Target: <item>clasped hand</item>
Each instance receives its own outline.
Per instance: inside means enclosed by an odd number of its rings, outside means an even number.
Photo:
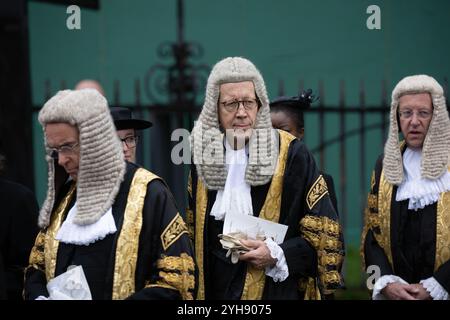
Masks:
[[[250,248],[251,250],[247,252],[239,255],[239,260],[248,262],[256,268],[259,269],[264,269],[267,267],[271,267],[275,265],[277,261],[271,256],[270,251],[268,247],[264,241],[258,240],[241,240],[241,243],[246,247]]]

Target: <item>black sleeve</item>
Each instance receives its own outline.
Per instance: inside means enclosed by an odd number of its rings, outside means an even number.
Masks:
[[[288,215],[285,220],[289,226],[287,239],[281,246],[284,251],[290,274],[299,276],[316,277],[319,281],[324,293],[328,294],[343,285],[343,280],[340,272],[344,254],[342,230],[339,223],[337,214],[333,207],[327,185],[322,175],[320,175],[313,156],[301,141],[294,140],[291,144],[286,165],[285,178],[283,189],[283,197],[285,204],[282,210],[287,211]]]
[[[44,271],[31,266],[25,271],[25,274],[24,297],[25,300],[33,300],[40,296],[49,297],[49,294],[46,287],[47,283],[45,273]]]
[[[317,254],[315,250],[310,243],[301,237],[296,237],[287,240],[280,245],[285,255],[288,267],[289,274],[294,276],[313,277],[317,276]]]
[[[8,210],[9,221],[3,221],[7,226],[6,235],[6,240],[2,249],[3,253],[4,265],[8,299],[18,300],[22,298],[24,271],[28,263],[28,258],[35,238],[38,232],[37,220],[38,216],[38,205],[33,193],[29,189],[14,183],[10,183],[10,190],[6,191],[9,196],[7,204],[3,209]]]
[[[330,198],[330,199],[337,214],[339,217],[337,198],[335,188],[334,181],[331,175],[321,172],[325,180],[327,185]]]
[[[364,247],[365,265],[366,271],[368,266],[374,265],[380,267],[380,276],[394,274],[393,270],[383,249],[379,245],[374,236],[372,230],[368,230],[365,239]]]
[[[1,251],[0,254],[0,300],[5,300],[7,299],[6,288],[6,281],[4,268],[3,257]]]
[[[143,210],[143,227],[140,237],[140,244],[136,276],[137,291],[128,299],[192,299],[195,285],[195,266],[193,256],[193,251],[186,225],[176,206],[174,198],[165,183],[158,179],[152,181],[148,187]]]
[[[42,295],[48,298],[49,294],[46,287],[47,283],[45,272],[45,260],[44,256],[45,234],[45,229],[38,234],[36,238],[35,243],[31,251],[29,259],[29,266],[25,271],[24,294],[24,299],[29,300],[33,300]]]
[[[34,236],[33,235],[34,244],[27,254],[28,260],[28,266],[25,270],[25,274],[21,276],[24,283],[23,297],[27,300],[33,300],[39,296],[43,296],[48,297],[46,273],[45,260],[45,240],[47,229],[43,229]],[[55,207],[59,204],[62,199],[67,193],[72,184],[73,183],[67,183],[59,188],[57,193],[58,195],[55,199]],[[67,177],[67,174],[62,167],[56,166],[60,169],[55,168],[55,175],[61,175],[61,177]],[[37,227],[37,217],[35,220],[35,224]]]

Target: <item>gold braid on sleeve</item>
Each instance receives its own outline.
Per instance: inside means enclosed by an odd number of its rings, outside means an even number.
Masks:
[[[33,267],[39,270],[44,271],[45,271],[45,257],[44,253],[45,239],[45,233],[44,231],[40,231],[37,236],[35,240],[35,243],[31,251],[29,258],[29,265],[26,269]]]
[[[306,215],[300,222],[300,231],[302,235],[315,249],[317,253],[318,263],[318,281],[324,295],[331,294],[339,287],[342,282],[341,276],[339,272],[340,267],[343,261],[343,246],[340,240],[340,232],[341,232],[339,223],[325,216],[318,216]]]
[[[193,258],[185,253],[183,253],[179,256],[162,256],[157,262],[157,267],[159,271],[159,275],[160,279],[154,284],[148,285],[145,287],[161,287],[176,290],[181,294],[183,300],[193,300],[193,292],[195,284],[194,272],[195,268]]]
[[[195,228],[194,221],[194,214],[192,210],[188,209],[186,211],[186,221],[188,233],[191,240],[192,241],[194,241],[194,232]]]

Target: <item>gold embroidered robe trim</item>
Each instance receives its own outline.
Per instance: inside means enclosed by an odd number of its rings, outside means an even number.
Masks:
[[[435,264],[434,269],[435,271],[444,263],[450,259],[450,192],[445,192],[440,194],[440,197],[437,206],[436,233],[436,245]]]
[[[368,206],[365,210],[364,221],[364,225],[361,238],[360,251],[360,256],[364,273],[366,267],[364,251],[365,240],[368,231],[372,229],[375,239],[384,251],[392,268],[394,268],[391,248],[390,233],[391,206],[393,187],[387,180],[384,175],[384,169],[381,170],[380,179],[378,190],[378,194],[374,194],[374,188],[376,184],[375,170],[372,171],[370,186],[371,186],[371,192],[368,196]],[[400,150],[404,150],[406,143],[404,140],[399,143]],[[377,201],[375,205],[373,200],[374,196]],[[375,228],[379,233],[374,231]]]
[[[376,183],[375,175],[375,171],[373,170],[372,172],[370,186],[371,190],[374,190],[374,187]]]
[[[45,272],[45,258],[44,254],[45,238],[45,232],[41,231],[40,231],[37,236],[33,247],[30,253],[29,260],[29,266],[26,268],[34,267],[34,268],[42,271]]]
[[[165,256],[160,259],[158,259],[157,264],[157,269],[163,269],[166,271],[191,272],[195,272],[195,265],[193,260],[191,256],[190,256],[185,253],[183,253],[179,256]]]
[[[180,292],[184,300],[192,300],[193,297],[189,290],[194,290],[195,280],[194,274],[195,270],[195,266],[193,258],[184,253],[179,256],[165,256],[157,261],[157,268],[161,270],[159,273],[162,279],[158,280],[156,286],[160,286],[168,288],[174,289]]]
[[[192,242],[193,241],[194,241],[195,226],[194,225],[194,214],[192,210],[190,209],[186,209],[186,222],[189,236]]]
[[[114,300],[126,298],[135,292],[135,274],[139,244],[139,237],[142,226],[142,212],[148,184],[155,179],[160,179],[156,175],[140,167],[135,173],[130,187],[125,210],[123,223],[117,243],[115,257],[112,298]]]
[[[325,216],[318,217],[318,216],[307,215],[300,221],[300,229],[304,237],[315,249],[317,253],[319,279],[325,294],[330,294],[334,292],[333,286],[341,283],[341,278],[339,273],[335,270],[329,270],[330,265],[334,269],[338,269],[339,264],[343,262],[343,257],[341,253],[342,249],[342,243],[339,239],[340,232],[340,227],[339,223]],[[308,296],[311,297],[318,296],[318,293],[314,294],[309,293]],[[313,292],[313,288],[308,288],[309,292]],[[308,280],[308,284],[312,286],[311,280]],[[314,284],[317,289],[317,283]],[[305,293],[305,299],[308,297]]]
[[[309,278],[304,278],[300,280],[299,285],[299,290],[305,292],[304,296],[304,300],[321,300],[320,289],[319,291],[318,284],[316,278],[308,277]]]
[[[387,180],[384,175],[384,170],[382,170],[380,180],[378,195],[378,214],[374,214],[379,218],[372,218],[372,215],[369,215],[369,222],[374,226],[378,226],[380,233],[373,232],[375,238],[378,243],[384,251],[392,268],[394,268],[391,247],[391,230],[390,226],[391,218],[391,203],[392,197],[393,187]]]
[[[194,214],[192,208],[189,207],[189,204],[186,210],[186,222],[190,239],[192,240],[190,241],[194,241],[195,228],[194,223]],[[188,188],[187,186],[189,198],[192,198],[192,178],[191,173],[189,173],[188,182]]]
[[[318,233],[322,232],[338,238],[340,233],[340,227],[339,223],[327,217],[323,216],[319,217],[319,216],[306,215],[301,222],[301,226],[305,229],[313,232]]]
[[[177,213],[177,214],[168,225],[160,236],[163,248],[165,251],[185,233],[188,234],[187,226],[186,225],[183,219],[179,213]]]
[[[307,199],[307,204],[310,210],[327,194],[328,194],[328,190],[327,185],[322,175],[319,175],[319,176],[313,184],[307,194],[306,201]]]
[[[45,270],[47,282],[54,278],[55,274],[57,254],[60,241],[56,240],[56,235],[62,223],[63,219],[69,208],[68,207],[74,195],[74,191],[76,190],[76,183],[73,182],[67,194],[62,200],[57,208],[57,210],[52,214],[50,224],[45,233],[45,243],[44,247],[45,263]]]
[[[263,206],[258,217],[278,223],[280,215],[282,193],[285,168],[290,143],[296,138],[294,136],[284,131],[278,130],[280,137],[280,151],[276,168]],[[265,282],[265,270],[257,269],[248,263],[243,292],[241,298],[243,300],[260,300],[263,294]]]
[[[330,253],[327,255],[322,255],[319,259],[319,263],[322,265],[338,265],[342,263],[343,259],[342,255],[335,253]]]
[[[375,170],[373,170],[371,176],[370,188],[370,192],[367,197],[367,206],[364,210],[364,215],[363,228],[361,238],[360,247],[359,255],[360,253],[362,272],[366,272],[365,260],[364,249],[365,241],[368,230],[375,227],[379,228],[378,200],[377,194],[374,194],[374,188],[376,183],[375,174]]]
[[[189,196],[192,198],[192,178],[191,173],[189,173],[188,180],[188,184],[187,188]]]
[[[207,195],[207,190],[203,183],[202,183],[201,179],[197,179],[196,198],[196,207],[195,230],[195,243],[194,241],[195,249],[196,261],[198,265],[198,281],[197,300],[205,300],[204,266],[204,229],[208,196]]]
[[[164,280],[162,281],[160,280],[155,284],[160,285],[163,287],[169,288],[174,287],[181,295],[183,300],[193,300],[192,292],[191,294],[188,289],[193,289],[195,285],[195,278],[193,274],[185,273],[180,273],[160,271],[159,276]]]
[[[371,194],[369,194],[367,204],[369,209],[376,212],[378,209],[378,200],[377,195]]]
[[[378,214],[379,213],[375,213],[369,212],[367,214],[367,220],[370,227],[371,228],[379,228],[380,226],[380,218]]]
[[[337,283],[338,285],[340,282],[341,277],[337,270],[333,270],[331,271],[324,271],[320,276],[321,282],[325,284]],[[325,294],[328,294],[334,292],[329,290],[324,290]]]

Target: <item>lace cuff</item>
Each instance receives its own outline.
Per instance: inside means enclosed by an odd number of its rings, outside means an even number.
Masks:
[[[277,260],[275,266],[271,267],[266,267],[265,274],[270,277],[276,282],[281,282],[285,280],[289,275],[287,263],[284,253],[281,247],[277,244],[270,238],[269,238],[264,241],[269,249],[271,257]]]
[[[375,284],[373,289],[372,298],[374,300],[385,300],[386,298],[381,292],[381,290],[385,288],[388,284],[396,282],[399,282],[405,284],[409,284],[401,278],[397,276],[393,275],[385,275],[381,277],[375,282]]]
[[[439,283],[434,277],[430,277],[430,278],[423,280],[420,281],[420,283],[429,293],[433,300],[449,300],[448,293]]]

